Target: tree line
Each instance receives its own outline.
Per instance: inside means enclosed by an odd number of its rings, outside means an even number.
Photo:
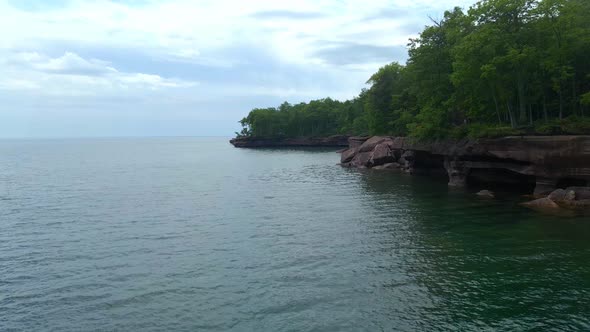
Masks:
[[[590,134],[590,21],[590,0],[482,0],[465,11],[457,7],[444,13],[443,19],[435,20],[420,33],[419,37],[409,41],[408,59],[405,65],[394,62],[381,68],[368,79],[368,87],[353,99],[342,102],[328,98],[293,105],[285,102],[277,108],[254,109],[241,122],[243,129],[239,136],[291,137],[302,136],[327,136],[336,134],[412,136],[421,139],[484,137],[525,134]]]

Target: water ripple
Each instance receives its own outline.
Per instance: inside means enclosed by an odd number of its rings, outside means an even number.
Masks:
[[[449,191],[444,181],[400,174],[350,170],[335,166],[338,157],[333,151],[300,149],[235,150],[223,139],[161,138],[33,141],[0,141],[0,252],[0,330],[83,331],[196,331],[445,331],[528,330],[561,331],[590,330],[590,266],[590,225],[582,218],[562,219],[534,214],[517,206],[518,196],[482,203],[469,191]]]

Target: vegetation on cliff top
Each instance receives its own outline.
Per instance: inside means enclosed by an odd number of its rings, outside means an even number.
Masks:
[[[277,108],[256,108],[240,121],[244,129],[238,136],[324,136],[336,134],[407,135],[422,139],[501,136],[515,134],[579,134],[590,133],[590,73],[590,0],[482,0],[466,11],[456,8],[444,13],[444,18],[425,28],[418,37],[409,41],[409,57],[406,64],[391,63],[379,69],[366,83],[370,86],[353,99],[342,102],[328,98],[292,105],[285,102]]]

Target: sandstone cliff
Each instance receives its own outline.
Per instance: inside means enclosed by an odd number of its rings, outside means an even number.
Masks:
[[[463,186],[472,181],[483,181],[530,186],[535,195],[546,195],[558,188],[577,186],[586,187],[590,182],[590,136],[524,136],[477,140],[439,141],[428,143],[421,143],[405,137],[360,137],[349,137],[349,148],[341,154],[341,165],[350,167],[384,169],[397,169],[409,173],[447,174],[450,186]]]

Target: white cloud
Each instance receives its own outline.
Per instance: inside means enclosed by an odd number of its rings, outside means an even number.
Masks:
[[[116,0],[71,0],[54,4],[38,1],[44,5],[29,11],[26,7],[30,2],[0,0],[0,93],[0,136],[12,129],[11,123],[23,108],[36,112],[42,121],[56,121],[55,128],[68,121],[50,117],[60,110],[74,108],[95,113],[95,119],[104,119],[103,127],[108,128],[111,120],[104,106],[120,110],[136,109],[139,100],[155,114],[160,110],[162,116],[170,117],[170,108],[179,113],[208,113],[208,118],[228,125],[219,129],[220,133],[233,133],[237,117],[242,118],[252,106],[272,106],[282,101],[297,102],[328,96],[339,99],[351,98],[358,93],[371,73],[387,62],[405,60],[404,48],[409,38],[414,36],[429,22],[428,15],[442,18],[443,11],[456,5],[467,6],[477,0],[251,0],[148,0],[127,2]],[[138,116],[129,120],[136,130],[146,118]],[[186,119],[165,118],[168,122],[187,127]],[[211,134],[212,129],[202,123],[202,129]],[[176,134],[171,131],[145,134]]]
[[[163,77],[153,74],[121,72],[111,66],[109,62],[96,59],[85,59],[73,52],[67,52],[61,56],[53,58],[37,52],[19,52],[8,58],[7,64],[16,68],[6,68],[0,77],[0,90],[38,90],[42,94],[71,96],[76,95],[99,95],[103,93],[113,94],[119,90],[137,90],[146,89],[153,90],[169,88],[187,88],[195,86],[197,82]]]
[[[63,56],[56,58],[51,58],[44,61],[42,57],[38,59],[31,61],[34,67],[37,69],[51,72],[69,74],[67,73],[78,74],[85,74],[89,75],[111,73],[117,72],[108,62],[95,59],[91,59],[87,60],[82,58],[76,54],[71,52],[66,52]]]
[[[140,85],[151,89],[166,88],[184,88],[191,87],[197,85],[197,82],[189,82],[180,80],[168,79],[163,78],[158,75],[138,73],[133,73],[131,74],[124,74],[117,77],[117,79],[120,83],[132,85]]]
[[[44,12],[30,12],[19,10],[5,3],[0,3],[0,30],[12,32],[3,36],[0,47],[14,47],[33,41],[54,40],[149,49],[178,57],[195,58],[204,54],[203,50],[210,51],[238,43],[270,48],[285,61],[297,63],[315,63],[314,52],[319,41],[327,40],[339,42],[359,42],[355,34],[364,33],[363,43],[381,47],[405,45],[408,37],[418,32],[411,33],[402,27],[407,25],[415,26],[420,22],[425,22],[425,7],[436,13],[451,7],[458,3],[464,5],[474,1],[460,0],[436,1],[432,0],[374,0],[369,3],[363,0],[351,0],[343,2],[338,0],[259,1],[211,0],[184,0],[150,1],[138,6],[130,6],[112,1],[101,0],[89,1],[73,0],[67,7]],[[388,19],[378,19],[368,23],[365,18],[399,8],[409,14]],[[240,55],[226,55],[232,57]]]

